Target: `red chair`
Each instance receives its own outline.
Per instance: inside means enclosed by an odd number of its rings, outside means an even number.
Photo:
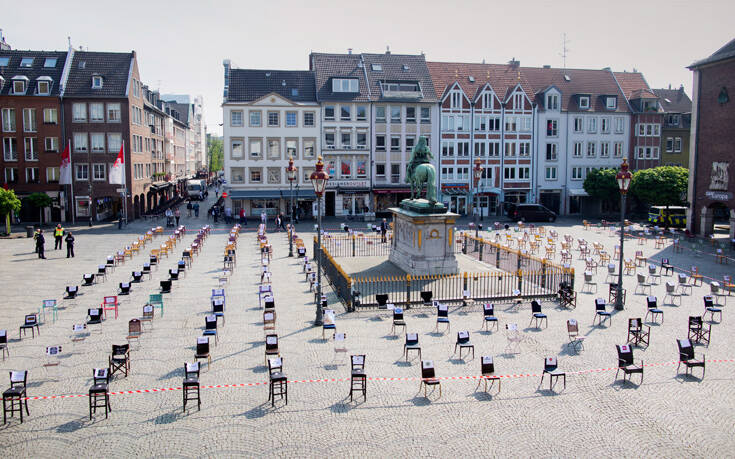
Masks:
[[[119,318],[118,317],[118,301],[117,296],[105,296],[101,305],[106,320],[106,310],[114,310],[115,314],[115,319]]]

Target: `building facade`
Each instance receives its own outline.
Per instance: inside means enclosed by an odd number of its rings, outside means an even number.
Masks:
[[[628,156],[631,169],[636,170],[656,167],[661,165],[661,131],[663,123],[663,111],[660,106],[658,98],[651,89],[641,73],[635,71],[631,72],[614,72],[613,74],[621,90],[625,96],[631,113],[630,146],[630,151]]]
[[[662,137],[661,164],[688,167],[689,162],[691,119],[692,102],[682,86],[677,89],[653,89],[653,92],[657,95],[664,114],[662,129]]]
[[[192,96],[184,94],[166,94],[161,97],[167,101],[178,104],[176,108],[179,113],[184,114],[183,118],[189,126],[187,133],[187,174],[192,175],[199,171],[206,169],[206,127],[204,121],[203,97],[201,95],[197,96]],[[183,105],[187,105],[188,109],[184,109]]]

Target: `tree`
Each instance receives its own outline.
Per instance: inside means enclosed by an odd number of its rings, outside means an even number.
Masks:
[[[224,165],[223,160],[224,156],[223,147],[223,139],[209,136],[208,141],[208,145],[207,152],[209,160],[209,172],[216,172],[222,170]]]
[[[19,212],[21,208],[21,201],[16,196],[14,190],[0,189],[0,215],[5,215],[6,227],[6,233],[10,234],[11,230],[10,226],[11,220],[11,214],[14,212]]]
[[[31,205],[35,207],[39,208],[39,225],[43,224],[42,223],[42,212],[44,208],[48,207],[52,204],[52,200],[46,193],[36,192],[28,196],[28,200]]]
[[[620,192],[615,177],[618,171],[617,169],[592,169],[588,174],[583,184],[584,190],[592,197],[598,198],[603,204],[603,210],[615,208],[616,204],[620,197]]]
[[[630,192],[642,202],[647,205],[674,206],[682,205],[685,200],[681,196],[685,196],[688,186],[688,169],[676,166],[664,166],[655,168],[638,170],[633,175]]]

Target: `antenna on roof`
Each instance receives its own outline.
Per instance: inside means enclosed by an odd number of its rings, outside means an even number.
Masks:
[[[390,50],[390,46],[388,44],[386,47],[386,54],[389,55],[391,54]]]
[[[566,33],[563,34],[562,49],[562,53],[558,54],[563,58],[563,68],[566,69],[566,59],[570,50],[566,47],[569,42],[566,37]]]
[[[68,47],[70,51],[72,49],[71,38],[70,36],[67,37],[68,41]]]

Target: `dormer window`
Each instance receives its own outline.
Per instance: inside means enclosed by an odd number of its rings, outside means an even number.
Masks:
[[[85,69],[86,67],[86,61],[80,61],[78,64],[78,68],[81,69]]]
[[[0,57],[0,67],[7,67],[9,63],[9,57]]]
[[[49,95],[50,93],[50,87],[51,85],[49,81],[43,80],[37,82],[37,94],[40,95]]]
[[[607,97],[606,100],[606,108],[612,110],[616,109],[617,107],[617,101],[616,97]]]
[[[558,94],[548,94],[546,97],[546,109],[549,110],[558,110],[559,108],[559,98]]]
[[[28,78],[24,76],[17,76],[12,79],[12,85],[14,95],[22,95],[26,93],[28,82]]]
[[[44,62],[44,67],[47,68],[52,68],[56,67],[57,62],[57,58],[46,58]]]
[[[96,75],[92,77],[92,88],[97,89],[102,88],[103,84],[103,80],[102,76]]]
[[[32,67],[34,59],[35,58],[29,57],[25,57],[21,59],[20,67],[24,68],[28,68]]]
[[[579,104],[578,104],[580,109],[589,109],[590,105],[590,100],[589,96],[579,96]]]
[[[0,92],[3,89],[5,80],[0,74]]]
[[[359,93],[359,83],[358,79],[354,78],[333,78],[332,81],[332,92],[347,93]]]
[[[382,66],[382,64],[373,63],[371,66],[372,71],[378,72],[382,72],[383,71]]]

